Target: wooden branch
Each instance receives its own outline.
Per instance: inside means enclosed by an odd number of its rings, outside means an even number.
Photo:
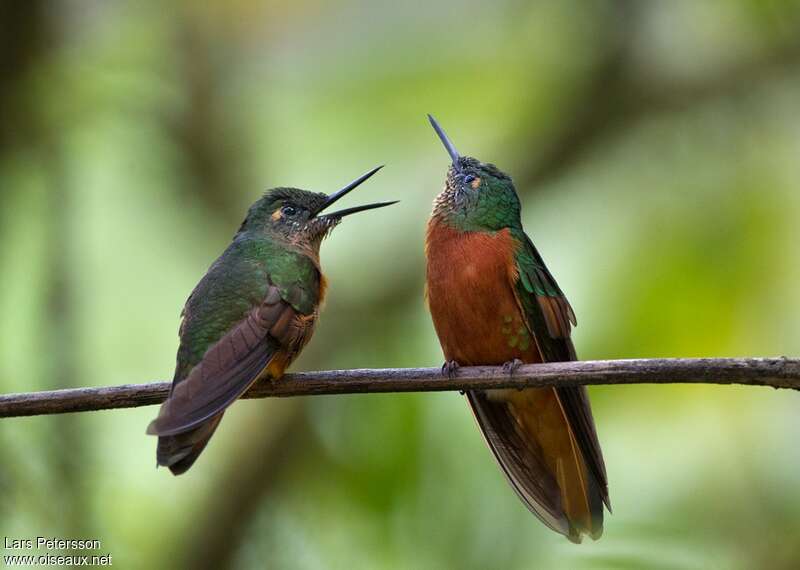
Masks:
[[[391,369],[356,369],[287,374],[278,382],[263,381],[256,384],[245,394],[244,398],[254,398],[341,394],[440,391],[557,386],[682,383],[735,384],[800,389],[800,359],[782,357],[778,358],[654,359],[585,361],[522,365],[511,378],[501,367],[459,367],[455,378],[445,378],[439,368]],[[170,385],[167,381],[147,384],[132,384],[108,387],[94,387],[1,395],[0,400],[0,418],[136,407],[161,403],[166,398]]]

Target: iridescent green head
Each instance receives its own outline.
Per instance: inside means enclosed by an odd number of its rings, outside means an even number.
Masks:
[[[430,121],[451,157],[452,163],[448,170],[444,189],[435,199],[433,214],[452,226],[465,231],[497,231],[508,227],[521,229],[520,212],[520,203],[511,178],[492,164],[481,162],[474,158],[460,155],[442,129],[433,117],[428,115]]]
[[[345,216],[358,212],[390,205],[397,202],[382,202],[353,207],[324,214],[322,212],[377,172],[382,167],[378,167],[363,175],[340,190],[330,195],[293,188],[282,187],[269,190],[249,208],[248,213],[237,234],[259,233],[283,239],[290,243],[318,245],[322,240]]]

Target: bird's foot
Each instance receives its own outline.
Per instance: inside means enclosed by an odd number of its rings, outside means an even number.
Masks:
[[[448,377],[446,378],[452,379],[456,376],[459,365],[455,360],[448,360],[443,364],[441,369],[442,375]]]
[[[512,378],[514,374],[523,363],[520,359],[514,358],[513,360],[505,362],[502,366],[504,372]]]

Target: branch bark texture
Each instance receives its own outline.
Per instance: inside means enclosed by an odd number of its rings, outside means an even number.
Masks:
[[[554,386],[687,383],[696,384],[733,384],[800,389],[800,358],[651,359],[560,362],[520,366],[511,377],[500,367],[460,367],[453,378],[444,377],[439,368],[377,369],[338,370],[288,374],[278,381],[262,381],[253,386],[243,397],[253,398],[371,393],[471,390]],[[168,395],[170,382],[156,382],[147,384],[133,384],[105,387],[91,387],[26,393],[0,395],[0,418],[136,407],[161,403]]]

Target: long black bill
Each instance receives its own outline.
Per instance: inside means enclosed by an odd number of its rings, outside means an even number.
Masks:
[[[340,190],[328,196],[326,200],[314,214],[318,214],[333,204],[360,185],[381,169],[382,165],[371,170],[347,185]],[[325,214],[325,217],[332,218],[336,217],[340,218],[350,214],[371,209],[383,207],[397,203],[397,201],[376,203],[348,208]]]
[[[437,121],[433,117],[432,115],[428,114],[428,119],[445,147],[451,158],[454,166],[458,169],[459,167],[459,161],[460,155],[453,144]]]
[[[348,208],[326,214],[322,217],[331,218],[340,218],[355,213],[387,206],[395,204],[399,202],[399,201],[394,201],[375,203],[359,206]]]

